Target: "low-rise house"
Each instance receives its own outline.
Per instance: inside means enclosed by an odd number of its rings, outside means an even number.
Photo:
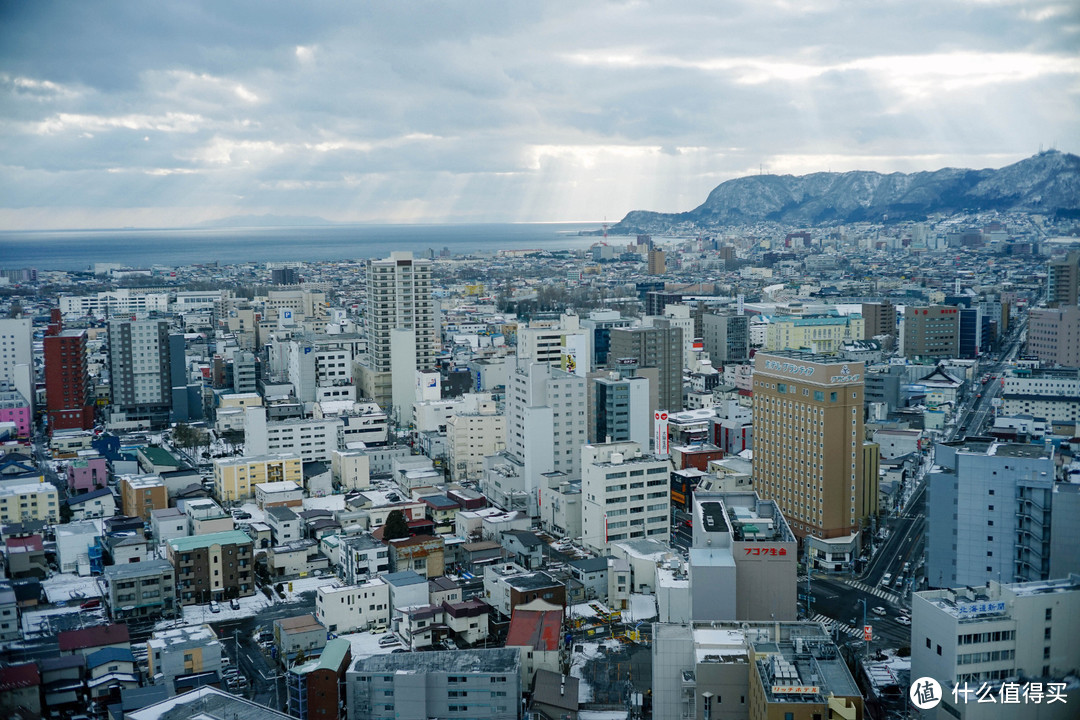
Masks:
[[[445,602],[453,604],[461,601],[462,597],[461,587],[458,583],[445,576],[428,579],[429,604],[440,606]]]
[[[419,499],[424,503],[427,518],[435,522],[435,534],[449,534],[454,531],[456,514],[461,509],[459,503],[446,495],[434,494],[425,496]]]
[[[266,509],[265,514],[266,523],[271,527],[274,545],[283,545],[301,539],[301,523],[297,514],[287,506],[274,506]]]
[[[166,487],[167,494],[171,498],[175,498],[181,493],[185,491],[194,484],[201,487],[202,477],[197,469],[187,468],[169,471],[165,471],[158,473]]]
[[[487,603],[475,598],[470,600],[452,603],[444,601],[441,606],[443,611],[443,622],[448,628],[451,636],[459,646],[475,645],[486,640],[489,635],[489,616],[492,609]]]
[[[51,711],[61,712],[68,711],[75,713],[84,711],[86,705],[85,696],[85,671],[86,657],[79,654],[40,659],[39,663],[43,690],[44,705]]]
[[[279,578],[301,577],[329,572],[329,559],[318,551],[318,543],[314,540],[303,539],[272,547],[267,554],[267,567],[272,577]]]
[[[140,467],[144,473],[153,474],[175,471],[183,467],[183,462],[164,448],[147,446],[137,449],[137,457]]]
[[[148,676],[155,685],[164,685],[172,693],[177,678],[208,673],[220,674],[222,667],[221,660],[223,653],[222,645],[213,629],[207,624],[178,627],[154,632],[147,644]]]
[[[311,613],[303,615],[275,620],[273,624],[274,641],[278,651],[277,659],[285,668],[294,664],[298,653],[302,652],[305,659],[318,657],[327,643],[327,629],[317,621]]]
[[[176,594],[175,571],[171,563],[160,558],[137,563],[106,566],[103,574],[104,598],[113,619],[123,619],[137,617],[171,616],[176,610]]]
[[[71,513],[71,521],[80,521],[95,518],[113,517],[117,512],[117,505],[115,497],[111,489],[107,488],[103,488],[68,497],[65,501]]]
[[[55,533],[58,565],[61,573],[73,573],[79,571],[80,558],[85,558],[90,547],[95,544],[100,536],[100,532],[98,524],[91,521],[80,521],[67,523],[56,527]]]
[[[500,544],[492,540],[480,540],[473,542],[465,542],[460,546],[458,562],[463,569],[476,575],[481,575],[485,566],[501,562],[503,555],[503,549]]]
[[[116,623],[105,625],[98,625],[82,629],[58,632],[57,638],[61,655],[79,654],[86,656],[97,650],[105,648],[130,649],[130,637],[127,625],[122,623]]]
[[[485,567],[484,578],[485,600],[505,617],[511,617],[512,608],[540,599],[557,606],[566,607],[566,587],[543,571],[528,571],[512,562]]]
[[[531,692],[531,706],[542,717],[564,720],[577,720],[579,707],[579,679],[573,676],[538,668],[534,674]]]
[[[396,572],[410,569],[428,578],[444,575],[444,542],[442,538],[436,537],[415,536],[415,537],[394,539],[389,542],[391,568]]]
[[[257,506],[261,509],[277,506],[301,507],[304,494],[303,488],[298,483],[291,481],[278,481],[276,482],[260,483],[255,485],[255,497]]]
[[[581,583],[583,587],[585,600],[598,600],[606,603],[608,586],[608,567],[606,558],[591,557],[571,560],[568,564],[573,578]]]
[[[106,535],[104,539],[104,545],[113,564],[137,563],[146,559],[148,548],[147,541],[141,532],[126,532],[124,533],[111,533]]]
[[[9,718],[22,716],[40,717],[42,712],[41,699],[41,676],[37,664],[30,662],[0,668],[0,715]]]
[[[563,608],[540,600],[536,600],[529,603],[515,607],[512,615],[505,645],[508,648],[517,648],[521,655],[522,682],[524,686],[531,686],[536,670],[543,669],[552,672],[561,672],[559,660],[559,648],[562,638]]]
[[[304,537],[319,540],[328,535],[335,535],[341,532],[342,527],[332,511],[324,509],[303,510],[298,513],[302,527],[301,532]]]
[[[399,572],[386,574],[381,577],[390,587],[390,602],[395,617],[399,615],[401,610],[410,607],[428,605],[428,589],[426,579],[414,571],[407,570]]]
[[[330,633],[345,634],[367,629],[373,625],[389,626],[391,618],[390,593],[390,585],[381,578],[375,578],[363,584],[342,586],[328,585],[319,587],[316,592],[316,618]]]
[[[527,569],[539,569],[543,564],[543,549],[545,545],[533,532],[522,530],[511,530],[500,533],[501,546],[506,550],[507,558]]]
[[[13,579],[29,578],[44,579],[50,573],[41,536],[37,535],[17,537],[10,537],[5,540],[8,578]]]
[[[130,649],[105,648],[86,656],[86,683],[89,696],[92,700],[111,695],[115,689],[127,689],[139,687],[139,674],[135,659]]]
[[[156,543],[162,543],[175,538],[188,536],[188,516],[176,507],[152,511],[150,521],[152,537]]]

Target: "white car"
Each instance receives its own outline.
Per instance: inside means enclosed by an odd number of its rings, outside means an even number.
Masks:
[[[911,625],[911,619],[906,616],[900,616],[897,618],[897,622],[902,625],[909,626]]]
[[[888,613],[885,608],[881,606],[877,606],[872,609],[872,612],[880,616],[884,616]]]
[[[221,611],[221,607],[219,603],[215,600],[211,600],[209,604],[210,610],[213,613],[218,613]]]

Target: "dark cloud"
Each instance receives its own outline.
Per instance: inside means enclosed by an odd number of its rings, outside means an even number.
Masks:
[[[0,16],[0,225],[18,227],[57,224],[164,224],[254,211],[324,216],[336,220],[541,220],[619,217],[629,209],[684,210],[697,204],[722,180],[761,168],[793,173],[832,169],[914,170],[949,165],[999,166],[1053,142],[1074,152],[1080,111],[1080,12],[1074,2],[916,1],[857,4],[830,1],[750,0],[741,3],[687,2],[416,3],[262,2],[233,2],[91,3],[5,3]]]

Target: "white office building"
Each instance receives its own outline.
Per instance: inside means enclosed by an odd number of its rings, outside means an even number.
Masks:
[[[572,481],[580,478],[580,450],[587,440],[587,420],[585,379],[544,364],[518,359],[510,375],[506,398],[506,447],[503,452],[486,458],[482,492],[506,509],[522,509],[534,517],[538,515],[537,504],[538,490],[546,482],[545,474],[559,471]]]
[[[245,410],[245,448],[249,455],[274,455],[290,453],[300,456],[303,462],[317,461],[331,463],[333,452],[342,449],[343,421],[339,418],[309,419],[289,419],[271,422],[267,422],[265,407],[252,407]]]
[[[317,588],[315,617],[330,633],[345,634],[367,629],[374,625],[389,626],[391,613],[389,585],[381,578],[377,577],[363,584],[342,586],[328,585]]]
[[[912,602],[911,678],[932,677],[943,686],[943,699],[937,717],[982,717],[973,694],[967,702],[955,702],[952,689],[966,683],[969,690],[977,690],[983,682],[993,685],[993,697],[1000,698],[1002,682],[1040,681],[1044,692],[1050,683],[1076,672],[1080,657],[1080,575],[1071,575],[1067,578],[1041,582],[1002,584],[992,581],[983,586],[946,589],[914,593]],[[996,717],[1035,717],[1033,705],[1017,705],[1012,711]],[[1078,701],[1075,688],[1066,708]]]
[[[633,441],[585,445],[581,450],[582,544],[599,554],[607,554],[611,542],[635,538],[654,537],[664,538],[668,537],[670,517],[669,466],[668,460],[642,453],[639,445]]]

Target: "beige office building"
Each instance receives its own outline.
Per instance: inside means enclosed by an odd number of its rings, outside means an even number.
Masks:
[[[755,357],[754,388],[754,420],[755,442],[753,465],[755,488],[763,498],[776,500],[796,536],[839,540],[857,534],[865,507],[863,497],[863,410],[864,364],[860,362],[837,362],[832,357],[792,352],[759,353]]]

